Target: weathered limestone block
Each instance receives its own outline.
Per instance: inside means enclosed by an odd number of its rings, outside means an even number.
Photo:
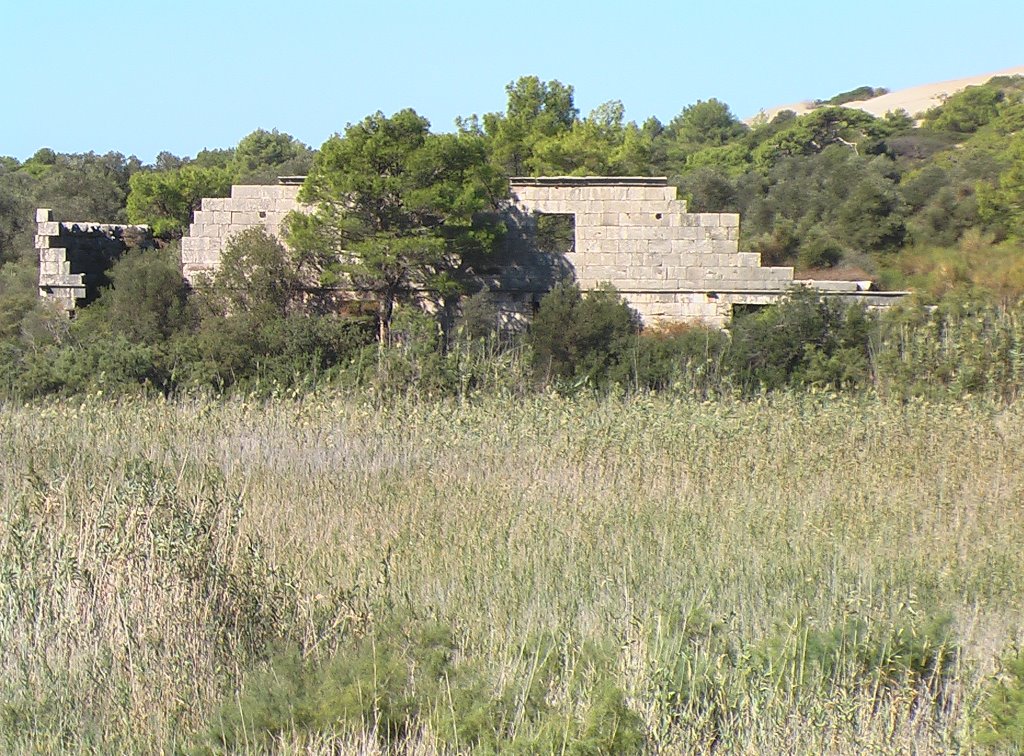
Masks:
[[[74,274],[61,271],[50,276],[47,283],[51,286],[66,287],[81,287],[84,283],[84,278],[83,274]]]
[[[257,200],[261,198],[262,194],[262,187],[257,185],[232,185],[230,192],[230,198],[237,200]]]
[[[604,224],[583,226],[577,224],[576,231],[576,239],[580,242],[585,240],[597,242],[602,241],[608,238],[608,229]]]
[[[60,262],[66,260],[66,249],[60,248],[45,248],[39,250],[39,258],[41,262]]]
[[[659,239],[655,238],[647,241],[649,254],[657,255],[663,257],[667,257],[673,254],[671,241],[666,239]]]
[[[677,247],[676,240],[684,242],[685,246],[691,246],[702,234],[698,227],[690,226],[683,226],[681,227],[674,227],[669,230],[671,234],[669,238],[673,241],[673,248]]]
[[[770,290],[776,292],[779,288],[779,283],[759,278],[751,278],[741,282],[736,288],[738,290],[744,290],[758,292],[762,292]]]
[[[804,280],[793,282],[807,287],[817,289],[822,291],[839,292],[856,292],[861,290],[859,283],[855,281],[813,280]]]
[[[761,269],[767,271],[768,275],[771,280],[793,282],[794,269],[791,267],[772,267]]]
[[[699,215],[686,213],[682,213],[678,214],[672,214],[669,219],[669,225],[677,227],[696,227],[700,226],[700,222]]]
[[[262,221],[257,211],[238,211],[232,210],[230,213],[230,225],[233,227],[249,227],[257,225]]]

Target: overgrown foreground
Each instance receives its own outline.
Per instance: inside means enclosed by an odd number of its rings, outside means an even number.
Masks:
[[[0,751],[157,750],[631,752],[959,752],[992,738],[994,680],[1024,633],[1024,405],[886,403],[807,395],[749,402],[696,403],[668,398],[483,400],[474,404],[404,402],[381,408],[348,398],[314,398],[296,402],[105,400],[0,407]]]

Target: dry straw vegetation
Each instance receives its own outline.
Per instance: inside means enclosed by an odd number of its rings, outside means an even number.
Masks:
[[[968,402],[941,404],[806,395],[705,403],[671,397],[478,399],[464,402],[401,400],[381,405],[333,395],[269,401],[78,398],[37,406],[0,406],[0,746],[4,751],[565,752],[949,753],[993,742],[993,684],[1024,629],[1021,542],[1024,524],[1024,406]]]

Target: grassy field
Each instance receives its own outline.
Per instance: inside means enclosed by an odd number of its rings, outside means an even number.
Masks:
[[[883,403],[811,395],[758,401],[704,403],[664,398],[568,400],[542,396],[461,404],[407,401],[379,407],[351,399],[181,401],[92,399],[0,408],[0,745],[3,751],[396,751],[935,753],[970,751],[984,684],[1008,650],[1024,636],[1024,405]]]

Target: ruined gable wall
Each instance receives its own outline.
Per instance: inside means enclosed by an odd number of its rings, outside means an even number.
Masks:
[[[296,182],[274,185],[237,185],[231,187],[231,196],[227,198],[204,198],[189,227],[188,234],[183,238],[181,251],[184,277],[192,284],[198,275],[211,273],[218,265],[227,240],[239,232],[256,227],[262,227],[271,235],[280,238],[282,222],[288,213],[303,208],[297,197],[302,184]]]
[[[715,325],[725,325],[734,303],[765,304],[774,301],[793,285],[792,267],[761,267],[759,254],[739,252],[739,215],[727,213],[688,213],[685,201],[678,199],[676,189],[663,178],[557,177],[549,178],[515,178],[511,180],[513,205],[525,219],[542,212],[575,215],[575,249],[566,255],[581,289],[592,289],[604,282],[612,284],[646,321],[702,320]]]
[[[150,227],[142,225],[106,224],[89,221],[54,221],[52,208],[41,208],[36,211],[36,227],[35,246],[39,255],[39,292],[41,297],[54,301],[66,312],[72,312],[79,303],[95,297],[99,287],[105,281],[105,273],[128,246],[145,242],[151,238]]]
[[[664,177],[544,177],[511,179],[510,230],[507,253],[463,272],[471,287],[487,286],[495,295],[505,319],[511,322],[528,318],[534,305],[557,281],[569,276],[586,291],[610,282],[648,323],[700,320],[719,327],[727,325],[734,305],[763,305],[777,302],[796,284],[808,285],[832,296],[852,296],[872,306],[887,306],[895,294],[864,295],[856,282],[795,282],[791,267],[761,267],[759,254],[739,252],[739,215],[728,213],[691,213]],[[287,212],[309,210],[297,201],[302,178],[294,177],[272,186],[233,186],[230,198],[204,199],[182,243],[183,273],[189,281],[216,269],[228,238],[241,231],[258,226],[278,237]],[[535,236],[537,214],[571,214],[575,220],[575,247],[563,255],[538,251]]]

